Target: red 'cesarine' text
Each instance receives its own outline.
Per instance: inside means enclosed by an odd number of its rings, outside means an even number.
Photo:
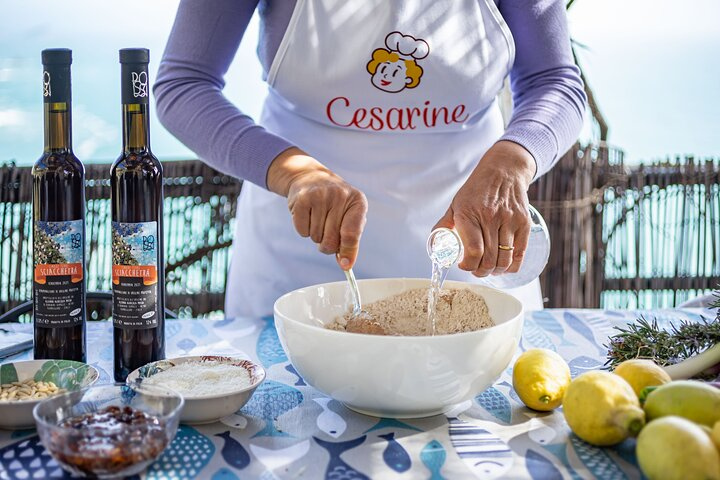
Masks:
[[[454,107],[432,106],[429,101],[425,101],[421,107],[386,108],[380,107],[366,107],[353,108],[349,99],[343,96],[338,96],[329,101],[326,107],[326,114],[329,120],[335,125],[343,127],[352,127],[377,131],[384,130],[413,130],[418,127],[433,128],[444,125],[462,124],[469,118],[464,104],[459,104]]]

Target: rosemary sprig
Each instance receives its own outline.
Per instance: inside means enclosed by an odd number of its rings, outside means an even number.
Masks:
[[[720,321],[720,290],[715,290],[713,293],[714,298],[715,296],[715,301],[711,304],[710,304],[709,308],[713,308],[718,309],[717,320]]]
[[[626,360],[636,358],[645,358],[650,359],[662,366],[673,364],[695,355],[720,342],[720,318],[713,321],[704,321],[697,323],[681,321],[677,324],[672,324],[669,330],[659,329],[656,318],[650,321],[641,316],[636,322],[625,327],[613,327],[620,332],[611,337],[608,346],[608,359],[605,365],[613,368],[618,364]]]

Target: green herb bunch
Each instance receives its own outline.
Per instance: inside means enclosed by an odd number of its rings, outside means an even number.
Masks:
[[[641,316],[636,322],[625,327],[614,327],[619,333],[611,337],[608,346],[608,359],[605,365],[613,368],[623,361],[635,358],[651,359],[661,366],[671,365],[698,354],[720,342],[720,290],[715,293],[716,301],[710,306],[719,310],[715,321],[690,322],[682,321],[676,324],[672,324],[669,330],[659,328],[656,319],[649,321]]]

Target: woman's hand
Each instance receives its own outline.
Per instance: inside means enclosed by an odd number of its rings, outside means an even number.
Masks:
[[[360,239],[366,221],[367,201],[363,193],[353,187],[316,160],[297,148],[290,148],[282,153],[272,162],[267,175],[267,185],[270,190],[287,198],[295,229],[303,237],[309,237],[317,244],[320,251],[326,254],[337,254],[337,261],[342,269],[347,270],[353,266],[357,258]]]
[[[455,228],[463,241],[464,257],[458,267],[479,277],[507,272],[517,272],[522,262],[527,246],[530,228],[527,191],[536,169],[536,164],[531,154],[520,145],[507,141],[499,141],[489,149],[465,183],[456,194],[448,210],[435,227]]]

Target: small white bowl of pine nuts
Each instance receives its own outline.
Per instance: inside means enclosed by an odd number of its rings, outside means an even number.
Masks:
[[[80,362],[65,360],[31,360],[25,361],[12,362],[0,365],[0,429],[13,429],[32,428],[35,424],[32,413],[34,406],[44,399],[71,390],[76,390],[90,386],[97,382],[100,373],[93,367]]]

